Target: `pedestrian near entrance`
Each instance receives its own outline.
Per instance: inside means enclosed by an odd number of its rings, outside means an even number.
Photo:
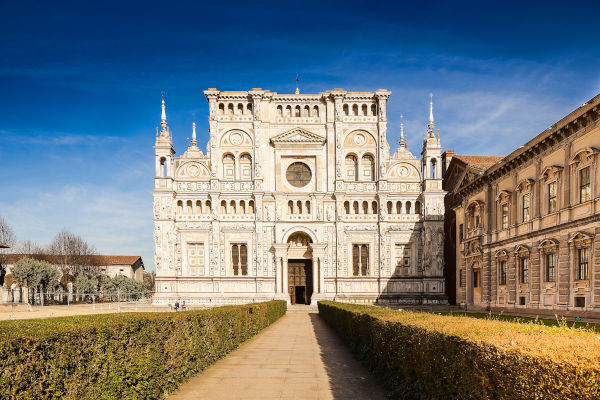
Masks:
[[[179,301],[176,301],[175,304],[175,311],[178,311],[179,305]]]
[[[185,311],[186,307],[185,300],[184,300],[181,305],[182,311]]]

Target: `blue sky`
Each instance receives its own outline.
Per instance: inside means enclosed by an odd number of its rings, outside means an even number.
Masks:
[[[600,12],[599,1],[462,2],[326,2],[150,2],[58,2],[4,1],[0,6],[0,167],[2,171],[0,213],[12,226],[19,239],[31,239],[45,245],[62,227],[81,235],[105,254],[141,254],[148,269],[153,269],[152,213],[153,142],[160,115],[160,91],[166,91],[168,120],[177,154],[184,152],[194,113],[203,150],[207,139],[207,106],[202,90],[212,86],[222,90],[245,90],[257,87],[288,94],[294,91],[296,72],[301,74],[301,92],[318,92],[334,88],[350,90],[374,90],[385,87],[393,92],[388,105],[388,138],[394,152],[399,137],[399,115],[403,113],[409,148],[418,154],[428,115],[428,93],[433,91],[436,125],[440,129],[443,146],[462,154],[505,155],[584,102],[600,92],[600,29],[596,20]]]

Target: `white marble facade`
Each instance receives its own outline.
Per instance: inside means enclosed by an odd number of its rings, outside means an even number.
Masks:
[[[224,304],[279,299],[302,303],[328,299],[350,302],[416,304],[445,303],[443,269],[443,220],[444,210],[439,137],[434,134],[432,107],[420,159],[412,155],[402,136],[398,150],[391,156],[387,136],[386,103],[391,93],[385,89],[372,92],[348,92],[338,89],[315,94],[279,94],[268,90],[226,91],[209,89],[204,92],[209,104],[210,139],[205,154],[197,147],[195,131],[190,145],[183,155],[176,158],[163,104],[162,119],[155,146],[156,166],[154,201],[156,284],[155,302],[161,304],[185,300],[187,304]]]

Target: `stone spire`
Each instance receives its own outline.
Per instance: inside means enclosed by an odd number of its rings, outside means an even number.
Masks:
[[[193,125],[192,139],[191,144],[192,146],[196,146],[197,145],[196,134],[196,125],[194,120]]]
[[[427,136],[435,138],[434,126],[433,107],[433,103],[432,99],[433,95],[434,94],[430,93],[430,106],[429,121],[427,131]]]
[[[405,140],[403,130],[404,132],[403,121],[403,115],[401,114],[401,120],[400,129],[401,127],[400,137],[399,146],[405,148],[407,147],[406,141]]]
[[[165,107],[164,94],[162,94],[161,113],[161,127],[160,136],[169,136],[169,132],[167,123],[166,118],[166,111]]]
[[[299,74],[297,74],[297,76],[295,80],[296,80],[296,87],[295,94],[300,94],[299,87]]]

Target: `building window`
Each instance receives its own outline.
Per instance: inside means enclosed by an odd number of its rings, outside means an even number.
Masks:
[[[462,242],[463,240],[463,234],[464,229],[463,224],[460,224],[459,227],[459,242]]]
[[[404,267],[409,268],[411,265],[411,244],[396,244],[396,267]]]
[[[508,204],[502,204],[501,207],[501,225],[502,229],[506,229],[508,226],[508,215],[509,209]]]
[[[522,222],[526,222],[530,220],[530,193],[529,193],[522,195]]]
[[[585,297],[575,297],[575,307],[585,307]]]
[[[233,272],[235,276],[242,275],[248,275],[247,254],[247,244],[232,244],[231,246],[232,256],[231,260],[232,262]]]
[[[499,276],[499,285],[506,285],[506,278],[507,274],[506,261],[500,261]]]
[[[286,171],[286,178],[289,183],[293,186],[299,188],[306,186],[310,182],[312,178],[312,173],[308,165],[301,162],[295,162],[290,165]]]
[[[520,259],[520,282],[524,284],[528,283],[528,269],[529,259],[524,257]]]
[[[545,257],[546,259],[546,281],[549,282],[554,282],[555,280],[555,253],[547,253]]]
[[[577,280],[588,280],[588,272],[589,248],[579,248],[578,251],[577,277]]]
[[[369,272],[369,250],[367,244],[354,244],[352,249],[353,263],[353,276],[367,276]]]
[[[590,171],[590,167],[588,166],[579,170],[579,188],[580,202],[582,203],[591,200],[591,188]]]
[[[474,270],[473,273],[473,288],[479,288],[480,278],[480,271],[478,270]]]
[[[556,181],[548,184],[548,213],[552,213],[556,211],[557,209],[557,183]]]
[[[189,275],[194,276],[201,275],[205,272],[203,271],[204,263],[204,243],[188,243],[187,248],[187,257],[188,271]]]

